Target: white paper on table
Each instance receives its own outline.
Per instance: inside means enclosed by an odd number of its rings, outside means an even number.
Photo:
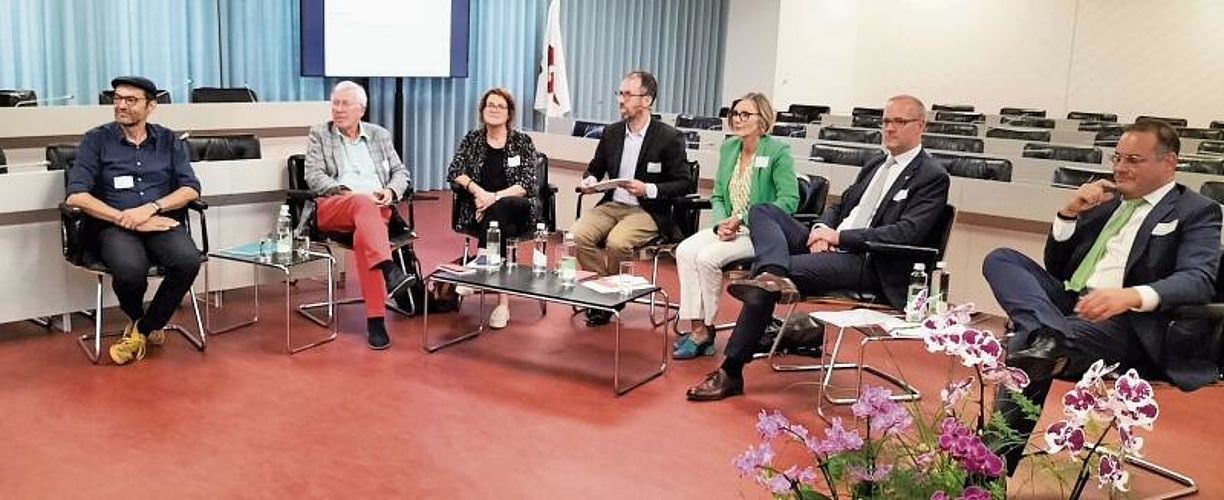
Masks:
[[[860,308],[841,311],[817,311],[809,314],[812,318],[823,323],[842,328],[868,326],[878,326],[890,331],[902,328],[916,326],[901,319],[879,311]]]

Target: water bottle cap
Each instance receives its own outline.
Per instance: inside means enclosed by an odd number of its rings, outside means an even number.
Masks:
[[[537,231],[538,230],[546,230],[546,224],[542,222],[536,224]]]
[[[936,268],[941,269],[946,268],[946,262],[944,261],[938,261],[936,264]]]
[[[915,263],[914,268],[914,270],[919,271],[925,271],[925,264],[921,263]]]
[[[496,221],[490,221],[490,228],[498,228],[499,226],[498,222]]]
[[[290,208],[288,204],[282,204],[280,208],[280,213],[283,215],[288,215],[290,212]]]

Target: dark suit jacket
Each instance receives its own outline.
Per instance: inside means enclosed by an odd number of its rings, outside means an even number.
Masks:
[[[1118,317],[1120,325],[1136,332],[1151,362],[1164,370],[1167,378],[1184,390],[1192,390],[1215,380],[1219,369],[1208,348],[1212,327],[1208,320],[1188,320],[1172,325],[1172,312],[1177,306],[1203,304],[1211,301],[1215,290],[1215,281],[1220,262],[1221,209],[1217,203],[1178,184],[1154,206],[1141,225],[1128,257],[1123,287],[1143,285],[1151,286],[1160,296],[1160,308],[1150,313],[1129,312]],[[1070,279],[1121,200],[1115,200],[1080,214],[1074,234],[1062,243],[1049,238],[1045,250],[1046,270],[1061,280]]]
[[[658,192],[655,199],[639,197],[640,206],[651,215],[662,235],[677,242],[682,238],[676,225],[670,218],[671,200],[696,191],[688,173],[684,135],[674,128],[660,121],[652,120],[647,129],[637,163],[634,177],[642,182],[656,184]],[[620,121],[607,126],[584,176],[592,176],[599,180],[616,177],[619,172],[626,130],[626,122]],[[652,163],[660,164],[660,172],[649,172],[647,166]],[[613,191],[607,191],[600,203],[611,201]]]
[[[918,155],[906,166],[886,193],[868,228],[841,231],[839,235],[839,249],[850,252],[861,252],[865,250],[867,241],[909,245],[927,245],[947,202],[949,178],[944,167],[924,150],[920,150]],[[912,261],[901,259],[873,259],[868,270],[875,274],[889,303],[897,307],[904,305]],[[886,158],[881,158],[862,169],[855,182],[844,192],[838,201],[823,213],[820,222],[835,229],[858,204],[876,172],[883,164]]]

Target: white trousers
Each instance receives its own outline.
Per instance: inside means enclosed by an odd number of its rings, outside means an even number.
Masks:
[[[755,254],[751,241],[746,231],[742,232],[733,241],[721,241],[711,228],[699,231],[683,241],[676,247],[676,259],[680,285],[680,301],[679,318],[683,320],[702,319],[706,325],[713,324],[722,293],[722,266],[733,261],[751,257]]]

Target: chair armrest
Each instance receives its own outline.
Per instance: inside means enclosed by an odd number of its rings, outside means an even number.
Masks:
[[[1190,319],[1224,319],[1224,303],[1210,303],[1210,304],[1183,306],[1175,308],[1173,312],[1173,316],[1175,320]]]
[[[876,255],[884,255],[909,258],[915,260],[932,260],[938,257],[939,251],[935,248],[896,244],[875,242],[866,242],[867,252]]]
[[[189,202],[185,207],[198,213],[200,232],[202,243],[202,248],[198,248],[202,255],[207,255],[209,252],[209,240],[205,212],[208,208],[208,203],[198,198]],[[190,216],[185,214],[183,219],[188,223],[187,227],[189,235],[191,231]]]
[[[291,200],[300,201],[306,201],[315,199],[316,197],[312,191],[308,190],[295,190],[291,189],[287,191],[287,198]]]
[[[798,221],[806,226],[810,227],[819,222],[820,216],[816,214],[794,214],[793,217]]]
[[[712,209],[712,203],[710,199],[701,197],[696,194],[690,194],[682,197],[675,198],[673,204],[678,208],[686,209],[705,210]]]
[[[559,192],[559,187],[555,184],[549,183],[547,186],[547,191],[554,194]]]
[[[209,208],[208,203],[200,199],[196,199],[188,203],[187,208],[201,213]]]
[[[61,236],[62,252],[66,260],[73,265],[82,265],[84,250],[82,242],[86,215],[81,208],[68,205],[67,203],[59,203],[62,227]]]

